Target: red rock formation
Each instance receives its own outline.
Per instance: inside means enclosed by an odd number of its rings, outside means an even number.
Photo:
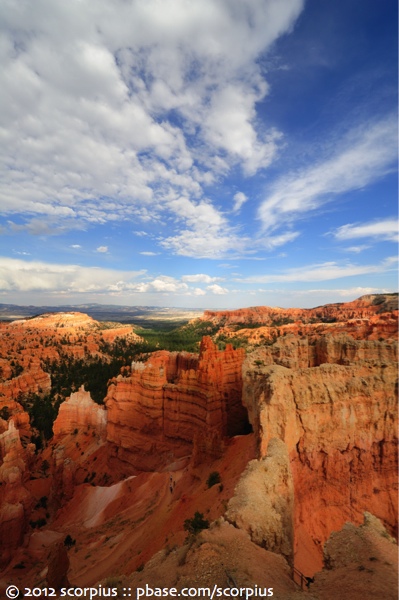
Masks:
[[[78,431],[86,431],[94,428],[97,435],[105,438],[107,418],[107,414],[104,407],[97,404],[91,398],[90,393],[85,391],[82,385],[78,392],[72,393],[70,397],[60,405],[59,412],[53,426],[53,431],[55,438]]]
[[[0,344],[3,352],[7,355],[7,359],[3,358],[0,364],[0,381],[11,380],[13,371],[11,363],[16,363],[22,367],[24,371],[29,373],[38,371],[42,360],[58,360],[61,354],[69,354],[81,359],[87,354],[100,354],[101,341],[112,342],[119,337],[123,337],[132,342],[142,340],[134,332],[132,326],[113,323],[99,323],[87,315],[75,312],[70,313],[48,313],[29,319],[16,320],[9,323],[0,323]],[[36,393],[36,389],[28,390]]]
[[[315,338],[306,336],[299,337],[292,334],[281,337],[272,345],[263,345],[252,350],[251,354],[253,366],[277,364],[292,369],[299,369],[319,366],[325,363],[339,364],[346,365],[367,362],[371,366],[384,363],[393,363],[398,360],[396,340],[377,341],[373,340],[356,340],[346,333],[338,335],[321,335]]]
[[[29,370],[29,372],[23,373],[17,377],[0,383],[0,392],[3,396],[2,403],[4,403],[4,398],[14,400],[18,398],[18,396],[30,393],[45,393],[50,391],[51,385],[51,380],[50,375],[39,368]]]
[[[265,456],[270,438],[278,437],[287,445],[294,480],[295,507],[296,563],[305,574],[309,574],[321,564],[321,547],[332,531],[340,528],[347,519],[359,524],[364,510],[368,510],[381,519],[393,531],[397,525],[397,453],[396,344],[390,341],[356,341],[345,336],[336,338],[329,336],[319,339],[311,353],[305,340],[286,338],[279,340],[278,348],[261,348],[249,355],[244,365],[243,401],[248,408],[250,420],[258,437],[260,456]],[[320,366],[308,367],[309,363]]]
[[[294,317],[297,322],[248,330],[250,339],[262,345],[250,348],[247,356],[229,346],[221,353],[208,337],[203,340],[200,354],[157,352],[145,363],[134,363],[110,383],[105,410],[94,404],[83,389],[62,405],[54,428],[56,437],[42,452],[29,482],[29,453],[20,442],[18,428],[28,427],[27,416],[12,394],[1,398],[0,409],[7,406],[12,416],[0,422],[0,534],[6,562],[12,556],[7,577],[18,575],[28,584],[44,581],[48,549],[70,532],[78,541],[70,557],[73,584],[93,584],[101,577],[117,573],[130,574],[166,544],[181,544],[185,538],[184,522],[200,509],[209,520],[220,518],[247,463],[251,460],[238,485],[225,516],[248,533],[257,543],[295,559],[295,565],[309,576],[322,564],[322,543],[348,519],[360,523],[364,509],[375,513],[393,532],[396,522],[396,346],[394,338],[397,326],[397,312],[378,312],[389,308],[387,300],[371,297],[346,305],[331,305],[308,311],[285,312],[281,309],[253,309],[266,323]],[[59,351],[80,355],[99,352],[100,341],[132,334],[124,327],[103,329],[87,317],[69,315],[44,317],[36,330],[33,319],[11,329],[0,322],[0,340],[25,370],[16,380],[38,372],[41,358],[57,358]],[[45,553],[37,549],[40,572],[27,537],[20,551],[33,496],[35,504],[45,495],[49,498],[49,521],[36,536],[37,547],[47,544]],[[209,564],[219,564],[221,581],[227,577],[217,549],[218,524],[208,532],[216,546],[199,545],[195,572],[201,571],[205,554]],[[221,528],[243,543],[233,547],[241,562],[240,548],[251,549],[252,565],[266,551],[256,547],[243,532],[222,522]],[[66,561],[54,551],[52,581],[63,577]],[[253,435],[225,438],[245,431],[249,412],[257,442],[257,461],[254,456]],[[1,363],[3,382],[9,390],[17,389],[17,384],[5,381],[12,371],[10,362]],[[287,593],[295,590],[283,557],[271,556],[270,564],[280,562],[288,580]],[[212,470],[220,472],[223,485],[208,489],[206,482]],[[237,312],[229,321],[235,326],[248,318],[248,311]],[[12,570],[26,556],[31,560],[31,571]],[[125,476],[145,469],[165,472],[143,473],[126,480]],[[182,567],[175,550],[166,554]],[[104,417],[109,417],[104,442]],[[44,478],[43,460],[50,463]],[[40,507],[33,518],[46,514]],[[268,340],[279,337],[272,346]],[[246,408],[241,405],[242,393]]]
[[[277,322],[281,322],[285,320],[298,321],[304,324],[310,323],[315,320],[320,322],[347,321],[351,319],[362,319],[371,317],[384,311],[391,312],[398,309],[398,299],[397,294],[365,295],[353,302],[330,304],[310,309],[287,308],[260,306],[228,311],[205,311],[201,319],[207,321],[225,325],[250,323],[262,325],[272,326]]]
[[[32,450],[31,446],[24,450],[21,444],[19,433],[14,424],[13,420],[10,420],[6,431],[0,435],[0,455],[2,459],[0,467],[0,537],[2,549],[0,556],[0,566],[6,564],[12,556],[15,549],[22,541],[27,521],[27,515],[32,503],[32,497],[23,484],[23,478]]]
[[[203,443],[196,441],[197,450],[220,454],[223,436],[236,434],[241,431],[246,418],[241,402],[242,375],[241,371],[244,354],[243,349],[235,350],[229,344],[224,351],[219,351],[209,338],[203,338],[199,355],[163,351],[154,353],[146,363],[132,363],[130,378],[119,376],[109,387],[106,403],[108,414],[107,439],[119,459],[126,461],[138,469],[153,469],[178,457],[191,453],[194,438],[200,436]]]

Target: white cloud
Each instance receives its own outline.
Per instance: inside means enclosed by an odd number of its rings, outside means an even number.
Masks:
[[[141,255],[148,256],[154,256],[159,255],[159,253],[148,251],[144,251],[140,252]]]
[[[194,288],[193,293],[193,295],[198,296],[206,295],[206,291],[200,288]]]
[[[253,91],[232,84],[225,87],[214,94],[208,114],[205,121],[207,139],[216,147],[226,151],[233,161],[238,161],[242,163],[244,171],[247,175],[253,175],[261,168],[267,167],[272,161],[277,151],[277,142],[281,137],[281,133],[273,130],[269,132],[260,140],[252,123],[255,117],[255,103],[265,96],[267,88],[263,82],[259,81],[258,90],[253,89]]]
[[[235,213],[239,212],[244,203],[248,200],[247,196],[242,192],[237,192],[234,196],[234,201],[233,212]]]
[[[364,287],[358,286],[354,287],[342,289],[322,289],[300,290],[296,290],[291,293],[297,297],[304,296],[310,296],[318,294],[324,294],[328,297],[335,295],[340,296],[344,298],[357,298],[364,295],[383,293],[390,293],[390,290],[372,287]],[[278,290],[278,293],[282,293],[282,290]]]
[[[185,228],[179,229],[175,235],[164,238],[160,238],[159,242],[162,247],[178,255],[196,258],[205,258],[218,259],[240,253],[254,252],[252,240],[239,235],[238,230],[231,227],[223,214],[208,202],[202,201],[197,203],[185,197],[180,197],[168,200],[168,209],[174,213],[177,222],[184,221]],[[250,251],[246,248],[251,245]]]
[[[187,229],[181,231],[176,235],[165,239],[160,242],[165,249],[169,250],[178,255],[187,256],[194,258],[220,259],[228,256],[231,258],[239,254],[247,252],[246,247],[249,243],[248,239],[239,237],[236,233],[228,228],[224,229],[216,227],[204,227],[203,229],[199,228]]]
[[[136,291],[145,292],[154,292],[173,293],[180,292],[188,290],[187,284],[179,282],[175,278],[167,276],[160,276],[147,283],[139,284],[139,289]]]
[[[22,293],[45,292],[53,296],[61,295],[104,294],[120,295],[145,294],[165,294],[195,296],[206,295],[205,290],[197,287],[190,287],[187,282],[170,276],[162,275],[153,278],[146,276],[146,271],[123,271],[93,267],[84,267],[77,265],[66,265],[36,261],[29,261],[21,259],[0,257],[0,287],[5,293],[18,292]],[[215,294],[222,294],[228,291],[215,284],[206,289]],[[203,275],[203,282],[208,282],[207,276]],[[208,279],[212,281],[217,278]]]
[[[361,238],[371,238],[383,240],[387,240],[397,242],[398,240],[398,220],[390,218],[377,221],[359,224],[347,224],[340,227],[332,233],[337,240],[345,240]]]
[[[70,247],[74,249],[80,249],[81,247],[81,245],[79,244],[72,244]]]
[[[262,221],[264,230],[271,231],[282,225],[290,223],[309,212],[334,199],[336,195],[359,189],[375,181],[395,169],[397,151],[396,128],[396,117],[390,117],[384,120],[366,125],[353,131],[335,148],[330,156],[314,166],[286,175],[275,183],[274,190],[261,205],[259,209],[259,217]]]
[[[77,265],[65,265],[49,263],[38,261],[27,261],[20,259],[0,258],[0,288],[8,292],[14,291],[23,292],[39,291],[57,294],[66,292],[79,293],[90,292],[90,293],[110,291],[122,280],[128,285],[139,276],[144,274],[144,271],[120,271],[91,267],[84,267]]]
[[[206,274],[194,274],[192,275],[185,275],[181,277],[182,281],[193,283],[211,283],[220,280],[220,278],[218,277],[212,277]]]
[[[65,2],[61,0],[42,0],[36,4],[4,2],[0,6],[0,20],[2,27],[0,88],[0,200],[3,214],[24,214],[29,232],[48,235],[59,229],[131,219],[159,220],[164,211],[174,210],[167,199],[184,195],[197,200],[197,216],[207,211],[213,224],[215,216],[200,201],[204,195],[203,186],[214,182],[233,165],[239,165],[248,175],[270,164],[275,154],[280,133],[261,129],[256,119],[256,103],[266,95],[267,87],[257,59],[282,35],[290,31],[303,7],[304,0],[253,0],[243,3],[226,0],[163,0],[161,11],[158,0],[123,2],[108,0]],[[179,252],[181,248],[178,232],[167,241],[170,250]]]
[[[349,252],[358,254],[365,250],[369,248],[371,246],[365,245],[361,245],[357,246],[353,246],[345,248],[346,251]]]
[[[218,284],[214,284],[206,287],[207,290],[216,295],[223,295],[229,293],[229,290],[218,285]]]
[[[248,283],[296,282],[324,281],[338,279],[346,277],[376,273],[381,273],[390,270],[394,270],[397,259],[396,257],[388,257],[379,264],[373,265],[358,265],[348,264],[340,265],[335,262],[329,262],[290,269],[276,275],[272,274],[236,279],[238,281]]]
[[[265,247],[271,250],[285,244],[295,240],[299,236],[299,232],[287,232],[277,235],[269,235],[265,237],[262,241]]]
[[[104,253],[108,252],[108,246],[100,246],[96,248],[96,251],[100,253]]]

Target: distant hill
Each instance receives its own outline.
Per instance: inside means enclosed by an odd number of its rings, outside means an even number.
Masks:
[[[93,303],[86,304],[54,306],[45,305],[43,306],[22,306],[11,304],[0,304],[0,320],[6,320],[6,321],[30,317],[46,313],[73,312],[82,312],[99,321],[115,321],[123,323],[134,323],[139,324],[148,320],[177,321],[187,321],[202,315],[203,311],[201,309],[197,310],[181,308],[169,308],[153,306],[131,306],[105,305]]]

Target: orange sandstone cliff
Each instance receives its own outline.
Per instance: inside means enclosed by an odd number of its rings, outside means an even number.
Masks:
[[[364,297],[352,303],[308,309],[272,309],[267,307],[205,314],[204,319],[224,324],[223,335],[238,334],[249,341],[246,351],[228,344],[222,352],[210,338],[204,338],[199,353],[155,351],[145,363],[135,362],[110,382],[104,408],[96,405],[82,388],[62,404],[54,426],[54,438],[36,458],[21,443],[19,433],[26,427],[21,406],[10,395],[5,402],[13,416],[0,422],[1,478],[0,533],[13,532],[5,547],[7,569],[0,577],[0,583],[15,583],[17,575],[26,585],[43,583],[49,558],[68,533],[76,540],[62,574],[74,585],[92,585],[109,576],[131,577],[132,584],[167,581],[166,585],[220,581],[222,586],[273,581],[283,600],[298,592],[292,579],[292,565],[309,577],[322,567],[324,545],[334,531],[343,530],[327,544],[323,558],[333,570],[316,576],[311,598],[323,600],[332,597],[326,589],[349,574],[352,587],[364,597],[365,584],[356,587],[360,577],[380,572],[381,580],[374,579],[373,586],[389,581],[390,588],[384,597],[391,598],[395,573],[392,564],[393,542],[372,516],[362,528],[344,525],[348,520],[359,526],[366,510],[379,518],[393,535],[397,532],[397,312],[393,296]],[[47,524],[34,533],[26,525],[33,498],[39,501],[47,490],[49,513]],[[193,543],[185,544],[184,522],[200,510],[214,525]],[[212,471],[218,471],[222,483],[208,488],[207,479]],[[94,334],[88,346],[99,352],[96,326],[87,325]],[[70,343],[80,351],[86,341],[82,338]],[[2,365],[5,384],[10,376],[8,363]],[[44,458],[49,465],[45,478],[41,472]],[[70,317],[66,317],[60,330],[66,330]],[[31,461],[36,462],[28,482]],[[13,568],[23,562],[27,570]],[[22,365],[29,374],[27,358]]]
[[[201,344],[199,356],[194,354],[161,351],[154,353],[146,363],[133,363],[129,377],[119,376],[111,383],[106,400],[108,418],[107,437],[111,455],[139,470],[152,470],[171,462],[175,459],[192,453],[193,449],[204,459],[207,455],[219,456],[223,449],[223,437],[242,433],[248,425],[246,411],[241,404],[243,349],[234,350],[229,344],[224,351],[219,351],[210,338],[205,336]]]
[[[276,322],[288,319],[292,321],[299,321],[305,324],[317,321],[326,323],[333,322],[346,322],[352,319],[363,319],[384,313],[388,313],[398,309],[398,294],[378,294],[376,295],[365,295],[351,302],[330,304],[308,309],[260,306],[228,311],[205,311],[201,319],[207,321],[226,324],[252,324],[272,326]]]
[[[361,523],[365,509],[380,518],[393,533],[397,533],[397,345],[394,341],[356,341],[347,336],[320,338],[315,345],[309,347],[305,340],[288,336],[280,339],[276,347],[258,347],[244,362],[243,402],[248,408],[249,418],[257,437],[260,460],[268,454],[270,443],[277,439],[283,441],[288,453],[293,480],[295,501],[291,517],[295,534],[294,550],[296,566],[306,574],[312,574],[317,567],[321,567],[321,549],[331,532],[340,528],[347,521]]]

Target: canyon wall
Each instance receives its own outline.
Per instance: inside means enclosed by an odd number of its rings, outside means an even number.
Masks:
[[[321,338],[311,347],[306,340],[288,336],[280,339],[274,347],[262,347],[249,354],[244,364],[243,401],[248,410],[249,418],[258,440],[259,458],[266,456],[270,440],[277,437],[286,444],[294,480],[295,500],[294,521],[296,566],[307,574],[321,566],[321,548],[331,532],[342,527],[346,520],[361,523],[363,510],[368,510],[379,518],[394,532],[397,526],[397,344],[392,341],[356,341],[347,336]]]
[[[201,344],[199,356],[195,354],[160,351],[154,353],[146,363],[133,363],[129,377],[118,376],[109,387],[106,402],[108,414],[107,439],[112,455],[140,470],[151,470],[171,462],[176,458],[191,454],[194,446],[203,457],[208,453],[215,455],[222,452],[223,436],[240,433],[247,422],[246,412],[241,403],[243,350],[235,350],[228,344],[225,351],[219,351],[210,338],[205,336]]]
[[[305,324],[314,321],[330,322],[337,321],[346,322],[351,319],[362,319],[386,312],[391,312],[398,309],[398,294],[379,294],[377,295],[365,295],[352,302],[329,304],[309,309],[260,306],[228,311],[205,311],[200,320],[211,321],[221,325],[242,324],[245,328],[245,324],[255,324],[271,326],[276,322],[280,322],[285,319],[292,321],[300,321]]]
[[[5,565],[13,555],[14,550],[21,544],[27,523],[29,513],[32,503],[32,497],[24,484],[27,474],[27,470],[34,451],[33,445],[28,445],[26,449],[22,447],[18,430],[12,419],[8,423],[8,428],[0,436],[0,456],[2,460],[0,468],[0,537],[1,543],[0,566]]]

